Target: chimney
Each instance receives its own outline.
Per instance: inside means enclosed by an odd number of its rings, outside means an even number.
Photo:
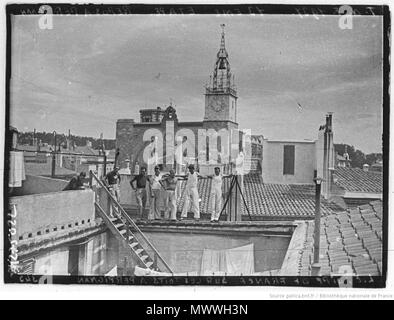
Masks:
[[[33,138],[32,145],[36,147],[37,149],[37,144],[36,133],[36,129],[34,128],[33,134]]]
[[[331,188],[332,174],[335,167],[335,157],[333,141],[333,135],[332,112],[328,112],[326,115],[326,121],[324,135],[323,161],[323,176],[322,193],[325,198],[329,200]]]
[[[89,140],[86,141],[86,146],[88,147],[92,147],[92,142]]]
[[[369,165],[368,164],[364,164],[363,166],[363,170],[364,172],[368,172],[369,170]]]
[[[71,149],[71,133],[69,128],[68,133],[68,137],[66,139],[66,147],[69,152]]]
[[[345,159],[345,165],[346,167],[350,167],[349,161],[350,159],[349,155],[347,151],[347,145],[345,145],[345,151],[343,155],[343,156]]]

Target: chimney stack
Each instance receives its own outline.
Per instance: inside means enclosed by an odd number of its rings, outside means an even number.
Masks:
[[[364,164],[363,166],[363,170],[364,172],[368,172],[369,170],[369,165],[368,164]]]

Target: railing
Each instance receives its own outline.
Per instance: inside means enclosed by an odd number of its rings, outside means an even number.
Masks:
[[[93,179],[104,192],[106,199],[101,198],[97,190],[95,191],[96,197],[96,202],[104,212],[108,216],[111,211],[104,211],[103,207],[119,214],[122,221],[126,227],[126,239],[129,239],[130,232],[133,232],[133,235],[145,251],[152,257],[153,254],[153,267],[165,272],[174,273],[170,267],[163,258],[158,251],[148,239],[133,220],[129,216],[118,202],[100,179],[90,170],[90,185],[93,189]],[[112,223],[110,219],[107,216],[106,223]],[[107,201],[107,203],[102,203],[103,200]]]

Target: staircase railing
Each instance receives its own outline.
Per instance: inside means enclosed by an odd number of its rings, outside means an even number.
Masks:
[[[153,267],[163,272],[173,273],[171,268],[160,254],[158,251],[136,224],[129,216],[123,208],[113,196],[102,181],[90,170],[90,184],[92,189],[93,180],[96,181],[97,185],[103,190],[106,196],[107,203],[103,205],[100,201],[105,199],[100,199],[97,189],[95,192],[95,203],[99,206],[99,210],[106,215],[105,220],[106,223],[110,228],[113,227],[113,223],[108,215],[112,213],[114,215],[118,214],[120,219],[123,221],[126,227],[126,231],[127,239],[129,238],[129,234],[131,231],[133,235],[148,254],[152,257],[154,262]]]

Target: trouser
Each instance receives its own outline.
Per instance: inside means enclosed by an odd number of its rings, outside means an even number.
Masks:
[[[198,190],[197,188],[193,188],[191,189],[186,189],[186,196],[184,206],[183,208],[181,218],[186,218],[191,203],[191,208],[195,219],[199,219],[200,217],[199,202],[199,197]]]
[[[161,219],[160,204],[160,198],[161,190],[159,189],[153,189],[151,191],[153,195],[152,199],[151,197],[150,207],[150,211],[148,219],[150,220],[155,219]]]
[[[109,186],[109,190],[112,195],[117,201],[118,202],[120,202],[120,189],[118,184],[114,184]]]
[[[177,208],[176,203],[176,191],[174,190],[167,190],[166,193],[165,206],[166,208],[164,217],[167,219],[176,220],[176,212]]]
[[[144,188],[137,188],[137,189],[135,192],[136,200],[140,215],[143,216],[143,213],[146,206],[146,189]]]
[[[108,188],[111,194],[116,200],[119,204],[120,200],[120,194],[119,185],[117,184],[112,184],[114,185],[110,185],[109,188]],[[113,208],[111,204],[110,209],[110,216],[113,216]],[[116,208],[115,210],[118,215],[119,213],[116,206],[115,208]]]
[[[213,220],[218,221],[220,217],[220,213],[222,209],[222,190],[216,189],[218,190],[213,189],[210,197],[211,203],[210,202],[212,212],[211,216],[211,220]]]

